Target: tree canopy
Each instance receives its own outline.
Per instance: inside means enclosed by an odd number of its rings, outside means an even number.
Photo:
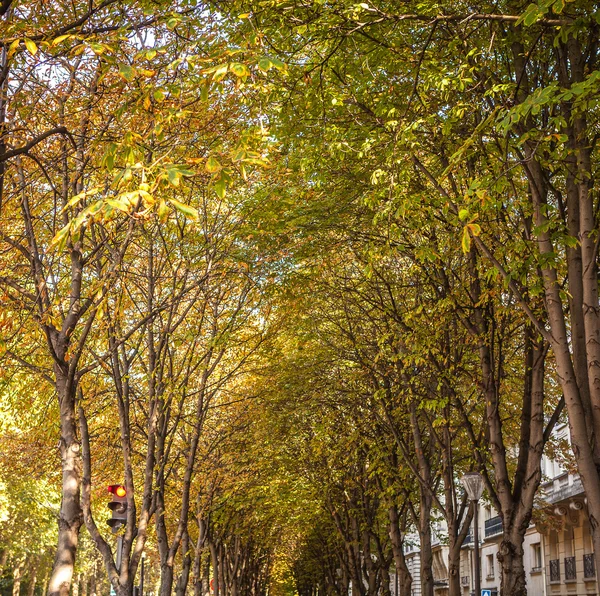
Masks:
[[[473,515],[458,479],[474,469],[484,477],[486,498],[504,522],[499,554],[503,595],[526,595],[522,542],[538,506],[544,452],[567,462],[584,484],[597,569],[600,565],[600,310],[598,295],[598,131],[600,11],[586,0],[478,3],[233,0],[218,2],[143,0],[38,1],[4,0],[0,7],[0,589],[82,596],[110,588],[119,596],[132,596],[136,585],[161,596],[275,594],[391,594],[392,575],[402,596],[412,594],[405,547],[419,546],[421,594],[433,596],[433,564],[447,567],[450,596],[460,595],[460,554]],[[126,518],[109,529],[106,484],[125,487]],[[444,562],[434,561],[432,542],[437,531],[447,549]],[[569,426],[570,446],[552,434],[559,422]]]

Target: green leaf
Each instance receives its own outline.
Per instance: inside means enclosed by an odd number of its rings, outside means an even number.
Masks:
[[[209,84],[207,83],[201,87],[201,100],[204,102],[208,101],[209,88]]]
[[[214,173],[220,170],[222,166],[214,156],[210,156],[207,161],[205,166],[206,170],[210,173]]]
[[[187,166],[179,164],[171,164],[166,166],[167,174],[169,182],[174,186],[178,186],[180,182],[181,177],[189,177],[195,175],[195,172],[189,169]]]
[[[214,81],[219,81],[223,79],[228,71],[229,65],[226,63],[205,70],[206,73],[212,73],[212,77]]]
[[[167,170],[167,174],[169,182],[174,186],[178,186],[180,182],[180,178],[181,176],[179,172],[174,168],[170,168]]]
[[[101,55],[105,53],[106,51],[106,47],[99,43],[95,42],[90,42],[90,47],[95,54],[97,55]]]
[[[50,244],[50,248],[54,248],[58,251],[62,251],[66,246],[69,237],[69,233],[71,228],[72,222],[70,222],[60,230],[58,232],[53,238]]]
[[[131,82],[135,77],[135,69],[129,65],[125,64],[119,64],[119,74],[122,78],[128,82]]]
[[[280,60],[276,58],[270,58],[271,62],[276,69],[280,70],[284,70],[287,68],[286,67],[285,63]]]
[[[198,221],[199,217],[198,211],[195,208],[185,204],[175,199],[171,198],[169,201],[176,209],[185,215],[189,218],[195,221]]]
[[[270,70],[273,66],[273,62],[268,58],[266,57],[262,57],[258,62],[258,68],[263,71],[266,72]]]
[[[221,177],[215,182],[214,187],[214,189],[217,195],[220,199],[224,198],[226,194],[226,180],[222,177]]]

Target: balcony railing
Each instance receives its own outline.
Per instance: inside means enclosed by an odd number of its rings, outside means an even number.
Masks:
[[[595,571],[595,563],[594,554],[583,554],[583,560],[584,578],[587,579],[594,578],[596,574]]]
[[[463,546],[471,544],[473,542],[473,538],[472,531],[470,528],[463,542]]]
[[[501,516],[497,516],[485,521],[485,539],[502,533],[503,527]]]
[[[560,561],[557,559],[549,561],[550,577],[550,582],[560,582]]]
[[[462,576],[461,579],[461,585],[464,586],[469,586],[470,582],[470,577],[468,576]]]
[[[570,580],[575,580],[577,576],[576,571],[576,560],[574,556],[570,557],[565,557],[564,561],[565,573],[565,581]]]

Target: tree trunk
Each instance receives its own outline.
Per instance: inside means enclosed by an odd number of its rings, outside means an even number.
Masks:
[[[161,566],[161,576],[160,583],[159,596],[171,596],[174,577],[174,572],[172,564],[165,564]]]
[[[27,596],[34,596],[35,589],[37,578],[37,571],[38,561],[34,559],[30,568]]]
[[[198,523],[198,536],[195,549],[194,556],[192,574],[194,590],[194,596],[204,596],[203,575],[204,568],[202,564],[203,562],[203,555],[205,551],[205,546],[207,527],[207,521],[199,516]]]
[[[497,557],[501,566],[501,594],[508,596],[527,596],[526,582],[526,578],[523,560],[523,549],[524,535],[517,534],[510,539],[504,536],[499,547]]]
[[[431,529],[430,525],[431,505],[427,507],[422,507],[420,514],[419,534],[420,542],[420,561],[421,583],[421,596],[434,596],[433,559],[431,539]]]
[[[13,579],[12,596],[19,596],[22,576],[22,564],[18,564],[13,571]]]
[[[83,521],[83,517],[80,502],[81,473],[80,447],[77,437],[77,419],[75,411],[75,389],[67,378],[67,373],[57,364],[55,368],[56,386],[60,404],[61,432],[61,439],[60,443],[62,470],[62,498],[58,524],[58,543],[48,589],[48,596],[69,596],[77,550],[79,531]]]
[[[181,572],[176,585],[176,596],[185,596],[188,585],[191,566],[191,557],[189,547],[189,535],[186,529],[182,542],[182,557],[183,559]]]
[[[218,573],[215,579],[215,585],[218,584],[220,592],[222,596],[226,596],[226,590],[227,588],[225,579],[226,573],[226,558],[224,555],[224,550],[222,542],[218,547],[217,552],[217,556],[219,561],[218,568]]]
[[[461,550],[460,546],[453,545],[449,547],[448,558],[448,568],[449,596],[461,596],[460,575],[460,556]]]
[[[388,510],[388,514],[390,522],[389,530],[392,547],[392,551],[394,559],[398,580],[399,592],[398,596],[411,596],[412,592],[412,577],[406,564],[403,546],[403,538],[400,526],[400,521],[397,508],[394,503]]]
[[[216,546],[212,540],[209,541],[209,546],[211,557],[213,576],[212,580],[214,587],[214,596],[220,596],[220,584],[219,580],[220,574],[220,570],[219,559]]]
[[[3,549],[0,553],[0,575],[1,577],[2,573],[6,567],[8,559],[8,549]]]
[[[210,556],[208,556],[204,569],[202,577],[202,596],[205,596],[206,594],[210,594]]]

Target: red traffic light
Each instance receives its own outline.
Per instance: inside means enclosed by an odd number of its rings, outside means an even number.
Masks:
[[[125,497],[127,493],[125,487],[122,485],[109,485],[108,488],[108,492],[116,496],[121,498]]]
[[[112,499],[107,505],[112,512],[111,518],[107,522],[109,526],[113,529],[113,533],[115,532],[123,525],[127,522],[127,511],[128,507],[127,500],[127,490],[122,484],[108,485],[108,492],[112,494]]]

